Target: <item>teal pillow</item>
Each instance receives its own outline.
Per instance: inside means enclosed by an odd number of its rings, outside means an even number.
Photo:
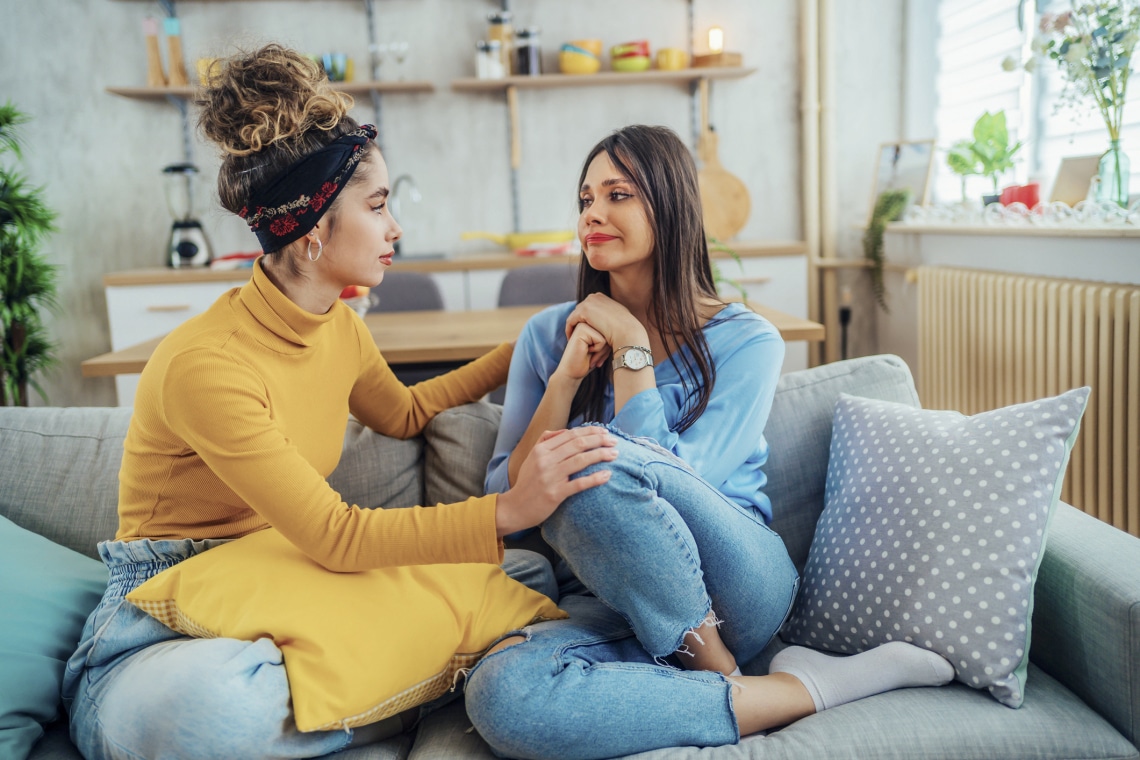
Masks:
[[[0,517],[0,683],[0,758],[24,760],[44,732],[41,724],[56,719],[65,664],[77,646],[86,619],[101,599],[107,583],[107,572],[103,564],[53,542]]]

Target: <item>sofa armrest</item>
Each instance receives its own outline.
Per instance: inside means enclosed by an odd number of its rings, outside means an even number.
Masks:
[[[1066,504],[1060,503],[1049,527],[1047,545],[1037,579],[1032,626],[1031,660],[1055,677],[1114,725],[1132,744],[1140,744],[1140,558],[1140,540]]]

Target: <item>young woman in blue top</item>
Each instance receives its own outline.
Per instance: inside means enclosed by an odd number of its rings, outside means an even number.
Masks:
[[[742,304],[722,302],[715,289],[703,225],[696,169],[688,150],[671,130],[631,125],[602,140],[586,158],[579,185],[579,236],[582,246],[578,301],[547,308],[527,323],[513,354],[500,431],[486,481],[487,491],[509,491],[529,453],[548,430],[602,422],[620,439],[609,483],[567,499],[543,525],[542,535],[564,560],[562,605],[570,620],[539,624],[501,641],[471,673],[467,688],[468,715],[492,748],[506,757],[601,758],[681,745],[719,745],[891,687],[944,684],[954,671],[942,657],[901,642],[841,660],[793,646],[776,656],[769,676],[742,676],[737,664],[751,661],[769,643],[791,608],[799,578],[779,536],[768,527],[772,506],[763,492],[768,446],[763,436],[785,350],[776,328]]]

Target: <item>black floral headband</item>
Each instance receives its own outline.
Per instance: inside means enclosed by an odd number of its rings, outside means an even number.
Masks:
[[[349,180],[365,153],[364,147],[378,134],[374,126],[366,124],[338,138],[331,143],[305,156],[293,164],[264,188],[253,192],[249,203],[238,214],[256,235],[265,253],[276,251],[307,234],[316,224]]]

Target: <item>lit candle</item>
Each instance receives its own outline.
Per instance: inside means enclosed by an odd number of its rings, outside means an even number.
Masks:
[[[710,52],[715,54],[723,52],[724,47],[724,33],[722,28],[718,26],[714,26],[709,29],[708,36],[708,44]]]

